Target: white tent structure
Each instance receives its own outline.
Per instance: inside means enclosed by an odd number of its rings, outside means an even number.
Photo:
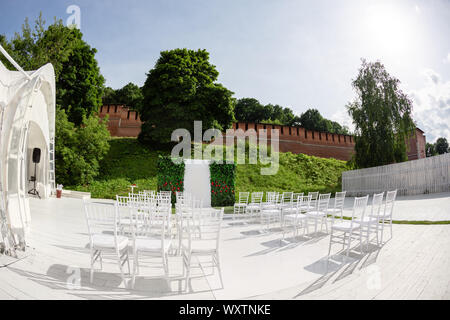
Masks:
[[[0,205],[1,233],[0,244],[3,251],[13,251],[18,246],[24,247],[26,234],[29,230],[31,217],[28,201],[28,192],[31,187],[29,181],[31,176],[36,176],[36,188],[41,198],[48,198],[55,189],[54,147],[55,127],[55,78],[53,66],[49,63],[35,71],[25,72],[8,54],[0,45],[0,51],[14,66],[19,71],[9,71],[0,61]],[[41,149],[40,161],[36,166],[36,175],[34,165],[32,161],[32,152],[35,147]]]

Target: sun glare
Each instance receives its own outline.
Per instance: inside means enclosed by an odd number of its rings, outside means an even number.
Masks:
[[[367,8],[367,17],[365,23],[367,24],[369,36],[368,39],[376,48],[385,52],[398,53],[402,51],[408,47],[408,43],[412,40],[412,31],[409,19],[408,18],[408,14],[393,5],[380,5],[373,5]]]

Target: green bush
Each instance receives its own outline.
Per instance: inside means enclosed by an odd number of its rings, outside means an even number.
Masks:
[[[235,174],[236,166],[234,163],[232,164],[212,162],[210,165],[211,193],[211,204],[213,207],[224,206],[229,206],[234,205],[235,201]]]
[[[83,122],[81,127],[76,127],[68,118],[64,110],[58,108],[56,112],[56,123],[55,127],[56,131],[55,148],[56,174],[56,183],[66,185],[85,185],[91,183],[98,174],[100,166],[100,162],[109,150],[109,142],[110,135],[105,121],[101,121],[97,116],[84,117]]]
[[[172,203],[175,203],[176,199],[175,195],[177,191],[184,191],[184,177],[185,165],[183,161],[178,164],[174,163],[171,157],[159,155],[158,160],[158,168],[157,185],[158,191],[171,191],[172,197]]]

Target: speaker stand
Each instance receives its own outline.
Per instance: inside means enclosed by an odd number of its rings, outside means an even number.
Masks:
[[[41,198],[38,191],[37,192],[36,185],[36,169],[37,163],[35,163],[35,172],[34,176],[31,177],[30,181],[33,181],[34,185],[33,189],[32,189],[28,191],[28,194],[37,195],[41,200]]]

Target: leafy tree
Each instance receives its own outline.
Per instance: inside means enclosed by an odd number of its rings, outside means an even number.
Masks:
[[[300,118],[299,118],[301,126],[308,130],[325,131],[327,131],[326,125],[324,121],[324,119],[320,113],[317,109],[308,109],[308,110],[301,114]]]
[[[426,157],[430,157],[435,155],[437,154],[435,148],[435,144],[430,143],[426,143],[425,152],[426,150]]]
[[[170,144],[172,131],[178,128],[186,128],[193,134],[194,119],[203,121],[203,128],[217,128],[221,130],[228,128],[234,120],[232,92],[216,82],[219,73],[214,65],[209,62],[209,53],[205,50],[176,49],[168,51],[163,51],[154,68],[150,70],[143,88],[144,102],[138,111],[143,122],[141,133],[138,137],[140,141],[147,144]]]
[[[357,99],[348,105],[348,112],[352,116],[356,131],[355,142],[355,163],[357,167],[362,168],[383,165],[407,160],[406,145],[407,140],[413,132],[415,126],[411,116],[412,104],[408,96],[399,89],[399,80],[389,75],[384,66],[379,62],[371,63],[363,60],[357,78],[351,83],[357,94]]]
[[[270,114],[266,111],[268,111],[257,99],[253,98],[243,98],[238,100],[237,101],[235,107],[235,116],[236,120],[244,122],[256,122],[258,123],[266,119],[270,119]]]
[[[102,102],[104,105],[113,104],[119,103],[116,98],[116,90],[115,90],[110,87],[105,87],[103,91]]]
[[[443,154],[449,152],[449,144],[446,138],[442,137],[441,137],[437,139],[435,145],[434,144],[435,152],[438,154]]]
[[[139,110],[142,108],[143,99],[144,99],[142,91],[140,87],[130,82],[122,88],[115,91],[115,98],[118,103],[127,105],[128,106],[134,109]]]
[[[56,179],[58,183],[69,185],[74,185],[87,184],[93,181],[93,178],[98,175],[99,169],[99,163],[109,150],[109,142],[110,135],[107,128],[106,121],[102,121],[95,115],[83,119],[82,126],[76,127],[73,123],[69,121],[65,110],[57,107],[55,129],[57,138],[55,142]]]
[[[47,29],[41,13],[32,30],[26,18],[22,28],[22,33],[16,33],[9,42],[4,36],[0,37],[0,42],[15,60],[26,70],[34,70],[47,63],[52,63],[55,70],[56,90],[56,102],[58,106],[66,110],[69,120],[78,125],[82,123],[83,115],[87,117],[98,111],[100,107],[104,81],[95,58],[96,49],[90,47],[82,38],[82,33],[77,29],[64,26],[62,20],[55,20]],[[13,69],[10,63],[1,58],[8,68]]]

